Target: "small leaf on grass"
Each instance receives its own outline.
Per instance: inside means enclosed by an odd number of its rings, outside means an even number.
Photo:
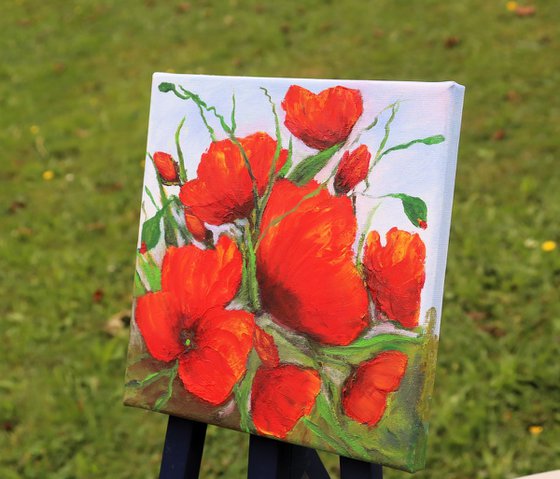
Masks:
[[[308,182],[325,167],[328,162],[337,151],[342,147],[342,143],[340,143],[309,157],[302,160],[293,170],[288,177],[288,179],[301,186]]]
[[[158,211],[152,218],[150,218],[143,223],[141,237],[142,241],[146,246],[148,250],[155,247],[159,241],[161,235],[161,231],[160,226],[161,216]]]
[[[400,194],[391,194],[386,196],[401,199],[405,213],[414,226],[424,229],[427,227],[427,204],[420,198],[407,195],[402,193]]]

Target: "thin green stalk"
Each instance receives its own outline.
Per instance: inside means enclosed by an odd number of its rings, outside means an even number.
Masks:
[[[379,207],[381,203],[376,204],[370,211],[367,217],[364,227],[363,232],[360,237],[358,244],[357,250],[356,263],[358,266],[360,269],[362,264],[360,259],[362,255],[362,252],[366,236],[369,231],[371,227],[372,220],[375,213]]]
[[[246,262],[248,283],[247,283],[250,303],[254,311],[258,311],[261,307],[257,277],[255,248],[254,248],[250,225],[247,223],[245,227],[244,236],[247,247],[245,260]]]
[[[187,182],[187,174],[185,166],[183,153],[180,144],[180,133],[187,117],[183,117],[183,118],[179,124],[177,129],[175,133],[175,140],[178,158],[179,160],[179,171],[181,183]]]
[[[169,368],[167,375],[169,379],[167,388],[164,394],[157,399],[154,405],[154,410],[158,411],[167,404],[172,395],[173,383],[177,373],[179,363],[176,361],[174,366],[170,370]]]

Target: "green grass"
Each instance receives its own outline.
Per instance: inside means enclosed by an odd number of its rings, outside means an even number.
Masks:
[[[48,1],[6,0],[0,20],[0,215],[0,478],[155,478],[165,429],[165,416],[121,406],[127,334],[109,336],[103,329],[109,317],[130,307],[151,79],[153,71],[244,75],[376,79],[455,80],[467,86],[445,298],[444,316],[426,471],[417,478],[505,478],[557,468],[560,454],[560,368],[558,358],[560,335],[560,249],[544,253],[539,246],[545,239],[560,242],[559,105],[558,32],[559,2],[536,2],[537,16],[522,19],[507,11],[504,2],[395,1],[219,2]],[[246,469],[246,435],[210,427],[202,477],[242,477]],[[453,49],[443,45],[450,35],[461,40]],[[389,479],[408,476],[400,471],[386,471]],[[336,458],[325,456],[330,469],[336,470]],[[541,434],[530,434],[531,425],[542,426]],[[55,175],[49,182],[41,177],[48,169]],[[492,138],[502,128],[506,135],[501,141]]]

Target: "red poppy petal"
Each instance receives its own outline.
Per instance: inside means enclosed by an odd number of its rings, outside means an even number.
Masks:
[[[288,90],[282,103],[282,107],[286,113],[285,125],[293,134],[311,148],[324,149],[346,140],[355,124],[363,112],[363,101],[360,91],[338,86],[324,90],[317,95],[297,85],[292,85]]]
[[[279,355],[277,347],[272,336],[259,327],[255,328],[254,342],[255,348],[263,364],[269,367],[276,367],[279,363]]]
[[[178,299],[182,313],[192,321],[200,317],[208,310],[217,306],[223,306],[230,302],[237,292],[241,281],[242,267],[242,258],[235,242],[226,235],[222,235],[214,249],[203,250],[193,245],[189,245],[178,248],[172,247],[168,249],[163,261],[162,270],[162,290],[172,293]]]
[[[179,365],[179,375],[186,389],[192,394],[213,405],[222,404],[230,396],[234,386],[245,373],[247,357],[252,347],[252,341],[254,329],[254,316],[244,311],[226,310],[217,308],[208,312],[195,326],[195,333],[191,350],[181,357]]]
[[[316,398],[320,391],[321,383],[319,375],[316,371],[289,364],[273,368],[260,367],[256,372],[252,387],[251,398],[251,411],[254,424],[258,431],[263,434],[268,434],[283,439],[295,426],[300,419],[311,412]]]
[[[159,174],[164,181],[173,183],[179,180],[178,166],[175,162],[170,154],[163,152],[159,151],[154,153],[153,158],[155,166]]]
[[[390,320],[397,321],[404,327],[411,328],[418,325],[420,310],[421,293],[425,280],[425,270],[424,266],[426,253],[425,246],[419,235],[392,228],[387,234],[387,242],[385,246],[381,245],[379,234],[375,230],[369,233],[364,251],[363,262],[368,286],[377,308],[385,314]]]
[[[206,223],[217,225],[231,222],[236,219],[248,217],[254,206],[254,198],[253,185],[246,162],[238,147],[232,140],[228,139],[212,143],[207,151],[202,156],[197,172],[197,178],[184,184],[180,192],[180,198],[184,205],[190,209],[192,213]],[[275,154],[277,143],[267,134],[260,131],[244,138],[237,139],[246,155],[257,186],[258,193],[262,196],[268,182],[270,171]],[[285,163],[287,156],[287,150],[282,149],[276,163],[275,172],[279,171]]]
[[[321,190],[314,180],[301,188],[284,179],[276,183],[265,210],[261,227],[262,237],[257,252],[257,270],[264,308],[273,314],[274,320],[283,325],[308,335],[312,338],[325,344],[344,345],[356,339],[367,325],[368,307],[368,298],[363,282],[355,266],[352,247],[357,227],[350,200],[345,197],[334,197],[325,189]]]
[[[201,242],[205,242],[211,239],[211,232],[207,229],[202,221],[197,217],[185,209],[184,213],[186,225],[189,231],[197,241]]]
[[[371,155],[366,145],[361,145],[352,152],[346,151],[339,164],[334,180],[334,185],[335,191],[339,194],[346,194],[367,177]]]
[[[343,396],[342,405],[346,415],[358,422],[370,426],[375,426],[383,416],[386,409],[387,399],[387,393],[379,391],[374,391],[367,396],[354,391],[351,391]]]
[[[379,354],[371,360],[362,363],[352,375],[348,378],[343,387],[343,407],[345,414],[359,422],[372,426],[380,420],[384,413],[386,405],[386,398],[389,393],[396,391],[399,387],[406,370],[408,359],[407,355],[398,351],[387,351]]]
[[[135,320],[144,340],[148,350],[152,356],[156,359],[167,362],[177,358],[184,349],[179,339],[182,326],[181,315],[175,299],[172,294],[160,291],[155,293],[148,293],[137,298],[135,313]]]

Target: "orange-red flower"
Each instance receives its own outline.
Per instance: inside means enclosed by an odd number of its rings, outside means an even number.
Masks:
[[[340,86],[324,90],[318,94],[313,93],[306,89],[293,84],[288,90],[282,103],[282,108],[286,111],[285,124],[289,131],[311,148],[323,150],[342,142],[346,140],[355,124],[363,112],[363,101],[360,91]]]
[[[363,257],[363,265],[365,270],[367,283],[377,309],[390,320],[399,322],[405,328],[417,327],[419,318],[421,293],[425,280],[425,261],[426,251],[425,246],[419,235],[400,230],[395,227],[386,234],[387,242],[385,246],[381,246],[379,233],[373,230],[368,236]]]
[[[361,145],[352,152],[348,151],[344,153],[340,162],[335,176],[334,183],[335,191],[339,194],[346,194],[367,177],[371,155],[366,145]]]
[[[279,355],[277,347],[272,336],[264,331],[263,329],[257,326],[255,329],[254,342],[255,349],[257,352],[261,361],[265,366],[272,367],[278,366],[279,362]]]
[[[238,146],[229,139],[213,142],[208,149],[202,156],[197,171],[197,178],[187,182],[181,187],[180,198],[184,205],[197,217],[204,222],[215,225],[232,222],[236,219],[248,217],[254,207],[253,181],[250,176],[249,170]],[[264,132],[259,132],[238,140],[245,152],[254,178],[258,194],[262,195],[265,190],[274,158],[277,142]],[[282,149],[275,165],[275,172],[279,171],[285,163],[287,158],[287,150]]]
[[[252,347],[255,324],[253,315],[243,310],[225,310],[224,306],[232,300],[240,286],[242,267],[242,257],[236,245],[228,236],[222,236],[213,250],[202,250],[192,245],[168,248],[162,267],[162,286],[160,291],[147,293],[137,299],[135,319],[149,352],[155,359],[166,362],[179,360],[178,374],[186,390],[201,399],[213,405],[222,404],[230,395],[235,384],[245,374],[247,357]]]
[[[260,239],[257,250],[257,275],[264,309],[271,313],[275,322],[304,334],[321,343],[335,345],[346,345],[358,337],[368,324],[368,296],[362,280],[355,266],[352,247],[357,227],[350,199],[346,197],[335,197],[313,180],[301,188],[286,180],[280,180],[275,185],[263,214]]]
[[[342,392],[342,404],[345,414],[358,422],[372,426],[376,425],[383,416],[387,403],[387,396],[398,389],[406,370],[408,359],[407,355],[398,351],[387,351],[381,353],[374,358],[359,365],[357,369],[345,382]]]
[[[321,381],[318,373],[314,370],[290,364],[286,364],[273,368],[262,367],[257,370],[253,381],[251,396],[251,413],[254,424],[258,432],[284,439],[301,418],[309,414],[313,407],[316,398],[320,391]]]
[[[159,151],[154,153],[153,158],[154,163],[158,173],[164,183],[169,184],[179,184],[179,168],[177,163],[175,162],[170,154],[163,152]]]

